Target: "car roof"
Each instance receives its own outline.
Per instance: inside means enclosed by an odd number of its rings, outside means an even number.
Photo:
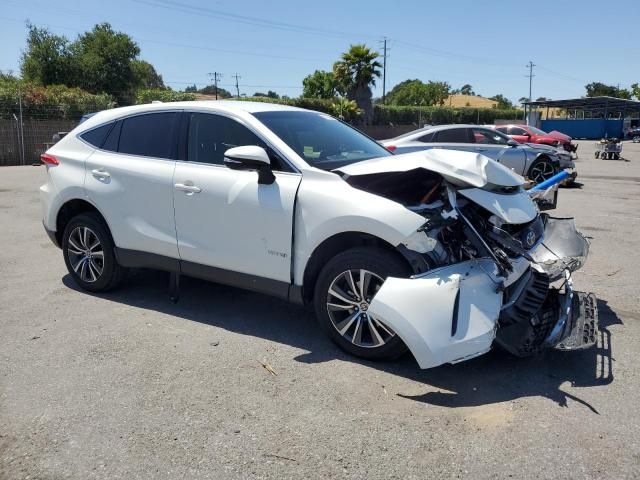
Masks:
[[[223,100],[202,100],[198,101],[162,102],[116,108],[102,111],[97,113],[82,123],[82,131],[87,130],[103,123],[127,116],[157,111],[182,110],[191,108],[201,110],[209,110],[213,112],[224,112],[232,114],[250,114],[262,112],[283,111],[298,111],[303,112],[308,110],[296,107],[274,103],[245,101]]]
[[[465,124],[448,124],[445,125],[428,126],[408,132],[393,138],[385,141],[401,140],[405,140],[409,139],[414,136],[420,136],[427,133],[454,128],[489,128],[483,125]]]

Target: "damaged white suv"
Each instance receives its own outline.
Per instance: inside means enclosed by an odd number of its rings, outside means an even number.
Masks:
[[[150,267],[171,272],[171,287],[175,298],[180,275],[188,275],[271,294],[295,302],[312,304],[320,324],[341,348],[365,358],[392,358],[409,349],[422,368],[468,359],[488,351],[495,342],[516,355],[528,355],[546,347],[583,348],[594,344],[597,328],[597,311],[594,296],[572,291],[570,272],[582,266],[588,251],[587,241],[575,230],[572,219],[556,219],[540,213],[523,186],[523,179],[489,158],[469,152],[436,150],[394,155],[360,132],[326,114],[264,103],[218,101],[143,105],[100,112],[84,122],[42,156],[49,178],[41,188],[45,230],[61,249],[70,274],[83,289],[99,292],[115,287],[130,267]]]

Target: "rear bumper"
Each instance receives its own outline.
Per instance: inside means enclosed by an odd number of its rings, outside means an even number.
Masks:
[[[61,248],[61,246],[58,241],[56,236],[56,232],[51,230],[47,228],[43,220],[43,227],[49,238],[56,247]]]

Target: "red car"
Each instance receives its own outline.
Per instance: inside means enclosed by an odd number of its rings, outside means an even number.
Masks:
[[[578,146],[572,143],[572,138],[558,131],[554,131],[547,133],[535,127],[524,125],[502,125],[492,127],[507,135],[520,143],[527,143],[544,144],[556,147],[562,146],[567,152],[575,152]]]

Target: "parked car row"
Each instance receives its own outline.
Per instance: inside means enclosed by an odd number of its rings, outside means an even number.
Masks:
[[[572,142],[573,138],[558,131],[553,131],[548,133],[535,127],[527,125],[503,125],[499,126],[490,126],[500,132],[521,143],[528,143],[552,146],[553,147],[560,147],[566,151],[572,153],[577,151],[578,146]]]
[[[423,150],[436,149],[444,149],[475,152],[486,156],[498,162],[534,182],[539,183],[553,176],[561,169],[569,170],[572,180],[576,178],[575,164],[568,152],[545,144],[520,143],[497,130],[489,127],[473,125],[455,125],[428,126],[391,139],[380,141],[386,148],[395,153],[405,153]]]

